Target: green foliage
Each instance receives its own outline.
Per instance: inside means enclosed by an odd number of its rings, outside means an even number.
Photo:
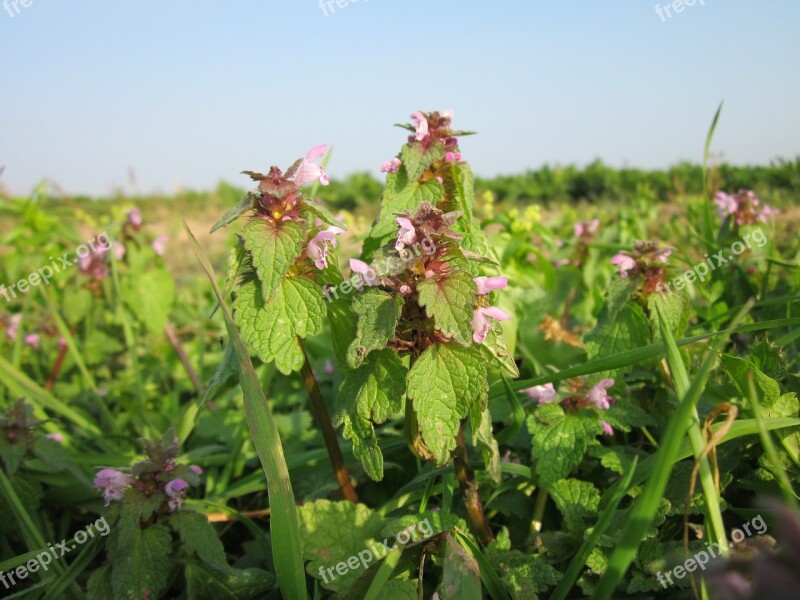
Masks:
[[[271,300],[266,303],[260,282],[251,281],[239,287],[234,305],[236,323],[249,347],[265,362],[275,362],[279,370],[285,374],[300,370],[304,361],[303,352],[298,339],[319,333],[325,313],[325,302],[320,288],[303,277],[288,277],[281,280]]]
[[[245,247],[247,251],[261,283],[261,291],[265,303],[270,303],[281,282],[302,251],[302,245],[305,240],[306,234],[305,227],[292,221],[283,222],[273,226],[269,221],[253,220],[245,226],[242,233]]]
[[[353,297],[352,309],[358,317],[356,336],[350,344],[347,355],[348,365],[352,368],[357,369],[372,351],[383,348],[394,336],[396,327],[401,314],[403,303],[402,297],[392,295],[377,289],[371,288]]]
[[[428,316],[433,318],[438,329],[446,336],[454,339],[464,345],[470,345],[472,336],[471,320],[473,311],[476,307],[476,286],[470,274],[465,272],[458,272],[439,278],[435,277],[427,278],[419,284],[419,304],[425,308]]]
[[[579,465],[588,448],[595,443],[595,437],[601,433],[602,427],[595,414],[589,411],[582,411],[572,414],[566,413],[561,406],[554,404],[545,404],[537,409],[527,418],[527,425],[532,437],[532,455],[539,484],[549,491],[557,481],[566,477]]]
[[[436,344],[425,351],[413,365],[407,376],[407,393],[418,416],[421,435],[428,448],[432,451],[438,464],[443,464],[447,461],[449,452],[455,448],[455,437],[458,432],[461,419],[466,417],[471,407],[477,404],[482,407],[486,405],[488,388],[486,377],[486,369],[479,352],[471,348],[464,348],[456,345]]]

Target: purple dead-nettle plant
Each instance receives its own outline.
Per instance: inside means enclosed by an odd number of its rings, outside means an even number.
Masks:
[[[379,215],[365,240],[360,258],[349,259],[350,277],[343,278],[334,249],[344,227],[320,203],[309,201],[300,188],[313,180],[327,184],[323,169],[313,161],[323,154],[316,148],[284,173],[275,166],[265,175],[247,172],[259,185],[219,221],[212,231],[248,214],[248,218],[231,256],[225,292],[233,296],[234,318],[252,352],[265,362],[273,362],[284,375],[301,369],[313,403],[319,391],[303,351],[302,338],[320,333],[326,318],[330,325],[335,360],[344,377],[335,406],[334,425],[340,426],[367,474],[376,481],[383,478],[383,458],[376,426],[404,414],[407,445],[416,456],[442,466],[454,460],[472,523],[483,542],[493,537],[482,512],[472,471],[466,468],[467,450],[463,430],[481,452],[491,477],[500,480],[499,454],[488,406],[488,377],[490,368],[514,377],[519,375],[499,324],[513,316],[496,305],[501,290],[508,284],[473,213],[473,175],[460,150],[458,137],[470,133],[452,129],[453,111],[415,112],[403,127],[411,133],[397,156],[382,163],[387,178]],[[320,421],[320,411],[314,410],[323,431],[331,424]],[[331,454],[338,477],[343,468]]]
[[[145,439],[139,440],[144,448],[145,459],[135,464],[130,468],[102,468],[97,472],[94,482],[95,487],[102,491],[105,507],[116,501],[135,503],[144,502],[150,504],[156,513],[170,513],[180,508],[190,485],[198,485],[202,470],[195,465],[179,465],[176,461],[179,451],[179,442],[171,429],[156,444]]]

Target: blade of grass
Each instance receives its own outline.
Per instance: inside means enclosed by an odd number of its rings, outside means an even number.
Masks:
[[[443,595],[449,600],[481,600],[483,596],[480,575],[480,569],[475,558],[468,553],[465,547],[450,533],[446,538],[445,552],[443,564],[443,572],[442,585]]]
[[[48,586],[47,592],[41,600],[56,600],[64,597],[63,593],[90,564],[99,550],[98,542],[98,538],[93,538],[82,550],[76,559],[72,561],[64,573],[52,582],[52,587]]]
[[[454,536],[467,552],[476,562],[480,570],[480,579],[490,596],[494,600],[511,600],[501,580],[487,559],[478,546],[463,532],[456,528],[454,531]]]
[[[715,237],[713,232],[711,199],[709,194],[708,179],[708,164],[710,153],[710,148],[724,102],[720,102],[713,119],[705,140],[703,159],[702,171],[705,206],[703,223],[704,227],[704,235],[706,239],[707,249],[709,253],[713,252],[713,241]]]
[[[615,489],[611,488],[606,492],[601,500],[601,506],[605,505],[594,527],[587,531],[587,535],[578,551],[573,557],[557,586],[551,595],[549,600],[564,600],[572,588],[588,558],[594,548],[611,523],[615,512],[633,478],[639,457],[635,455],[632,465],[621,481],[620,486]]]
[[[700,429],[699,416],[696,407],[693,407],[691,420],[688,431],[689,438],[695,458],[700,458],[700,480],[707,512],[707,517],[711,526],[710,537],[712,541],[717,543],[720,555],[728,556],[728,547],[719,499],[708,457],[702,455],[706,442]],[[678,397],[682,398],[686,396],[690,386],[689,376],[677,346],[659,307],[656,306],[660,330],[669,334],[669,338],[664,338],[667,342],[667,353],[666,357]]]
[[[213,269],[187,224],[183,222],[184,228],[197,258],[210,281],[224,317],[230,340],[234,347],[238,359],[246,419],[249,425],[252,439],[267,479],[269,501],[271,510],[270,527],[275,570],[283,597],[289,600],[304,600],[308,598],[297,509],[285,457],[277,427],[244,343],[235,325],[230,310],[220,292]]]
[[[382,561],[380,566],[371,583],[363,600],[377,600],[380,596],[386,583],[387,583],[402,555],[403,547],[395,545]]]
[[[624,527],[620,541],[609,559],[607,567],[596,588],[594,598],[601,600],[609,600],[631,563],[639,546],[652,522],[672,471],[685,432],[688,427],[692,414],[717,358],[717,354],[726,338],[718,337],[707,353],[685,396],[681,398],[679,406],[669,421],[665,434],[655,455],[652,475],[645,485],[643,492],[635,501]],[[676,345],[668,330],[662,327],[662,340],[676,350]],[[733,320],[734,328],[751,308],[753,302],[749,302]]]

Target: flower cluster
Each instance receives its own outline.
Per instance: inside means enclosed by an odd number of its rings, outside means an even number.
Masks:
[[[260,193],[253,205],[254,213],[252,218],[261,218],[276,224],[281,222],[290,221],[302,222],[301,212],[304,208],[300,187],[318,180],[323,185],[329,185],[329,178],[320,165],[313,161],[324,156],[327,145],[320,145],[311,149],[304,158],[299,159],[284,173],[276,166],[272,166],[266,175],[250,171],[243,171],[253,180],[258,182],[258,189]]]
[[[459,259],[464,259],[459,244],[462,236],[451,229],[461,214],[457,211],[445,213],[424,200],[415,213],[406,212],[396,213],[397,233],[392,247],[405,261],[394,261],[396,268],[381,269],[357,259],[350,259],[351,270],[360,277],[360,283],[356,287],[361,290],[365,286],[381,285],[409,298],[407,316],[417,315],[424,320],[424,313],[417,303],[417,287],[422,281],[431,279],[442,280],[461,269]],[[484,342],[491,328],[491,320],[501,321],[511,318],[509,314],[499,308],[489,305],[489,293],[506,287],[507,279],[501,276],[487,277],[473,277],[476,288],[476,306],[471,323],[474,342],[479,344]],[[448,341],[435,331],[428,331],[429,342]],[[425,250],[422,254],[416,247],[421,244]]]
[[[661,247],[653,242],[635,241],[633,251],[623,251],[618,253],[611,259],[611,263],[619,269],[620,276],[624,279],[642,277],[644,278],[644,284],[641,288],[644,294],[649,294],[654,292],[662,285],[665,274],[664,268],[672,251],[670,247]]]
[[[721,191],[716,194],[714,201],[721,219],[730,218],[737,226],[754,224],[758,222],[766,222],[769,217],[778,214],[777,210],[762,202],[753,190],[741,190],[735,195],[730,195]]]
[[[607,410],[616,401],[606,391],[615,384],[614,379],[605,378],[590,386],[581,378],[576,378],[565,382],[566,391],[562,392],[560,401],[559,396],[552,383],[525,388],[521,391],[527,394],[530,400],[536,401],[538,406],[559,401],[562,407],[571,412],[586,408],[592,408],[600,410]],[[606,435],[613,435],[613,429],[607,421],[601,420],[603,431]]]
[[[444,148],[444,160],[446,164],[462,161],[462,156],[458,146],[458,141],[451,126],[454,114],[452,110],[428,112],[416,111],[410,115],[412,123],[408,128],[414,133],[408,137],[408,142],[420,142],[425,149],[430,148],[432,144],[441,141]],[[396,173],[402,164],[400,158],[396,157],[381,164],[381,172]]]
[[[109,252],[113,249],[115,260],[121,260],[125,254],[125,250],[123,245],[119,243],[114,243],[105,236],[98,236],[95,240],[92,251],[84,256],[78,259],[78,265],[81,272],[90,277],[95,281],[99,281],[108,277],[110,273],[109,260]]]
[[[197,485],[202,471],[197,465],[179,465],[176,461],[179,449],[179,442],[171,429],[156,444],[146,440],[140,440],[145,450],[145,460],[138,462],[131,468],[116,469],[112,468],[104,468],[98,471],[94,480],[94,485],[103,491],[104,505],[108,506],[112,501],[123,501],[128,493],[138,493],[150,498],[157,494],[162,496],[167,511],[172,512],[180,508],[190,485]]]

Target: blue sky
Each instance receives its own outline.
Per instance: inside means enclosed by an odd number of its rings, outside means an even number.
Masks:
[[[329,171],[335,177],[365,169],[377,174],[380,163],[394,155],[406,136],[391,124],[406,120],[413,110],[455,109],[455,125],[481,133],[461,142],[466,157],[480,176],[517,172],[547,163],[586,163],[598,157],[615,166],[665,167],[681,160],[700,160],[706,130],[720,100],[726,101],[713,150],[733,163],[759,163],[800,154],[800,35],[800,1],[704,0],[663,21],[655,13],[656,1],[568,0],[550,1],[358,0],[325,15],[316,0],[246,1],[150,0],[61,2],[34,0],[13,16],[0,9],[0,111],[0,163],[7,166],[0,183],[16,194],[26,193],[44,177],[56,182],[69,193],[105,194],[117,185],[129,191],[128,170],[135,172],[140,192],[173,191],[179,186],[206,190],[222,179],[247,186],[241,169],[265,170],[271,163],[285,167],[315,144],[328,143],[335,147]]]

